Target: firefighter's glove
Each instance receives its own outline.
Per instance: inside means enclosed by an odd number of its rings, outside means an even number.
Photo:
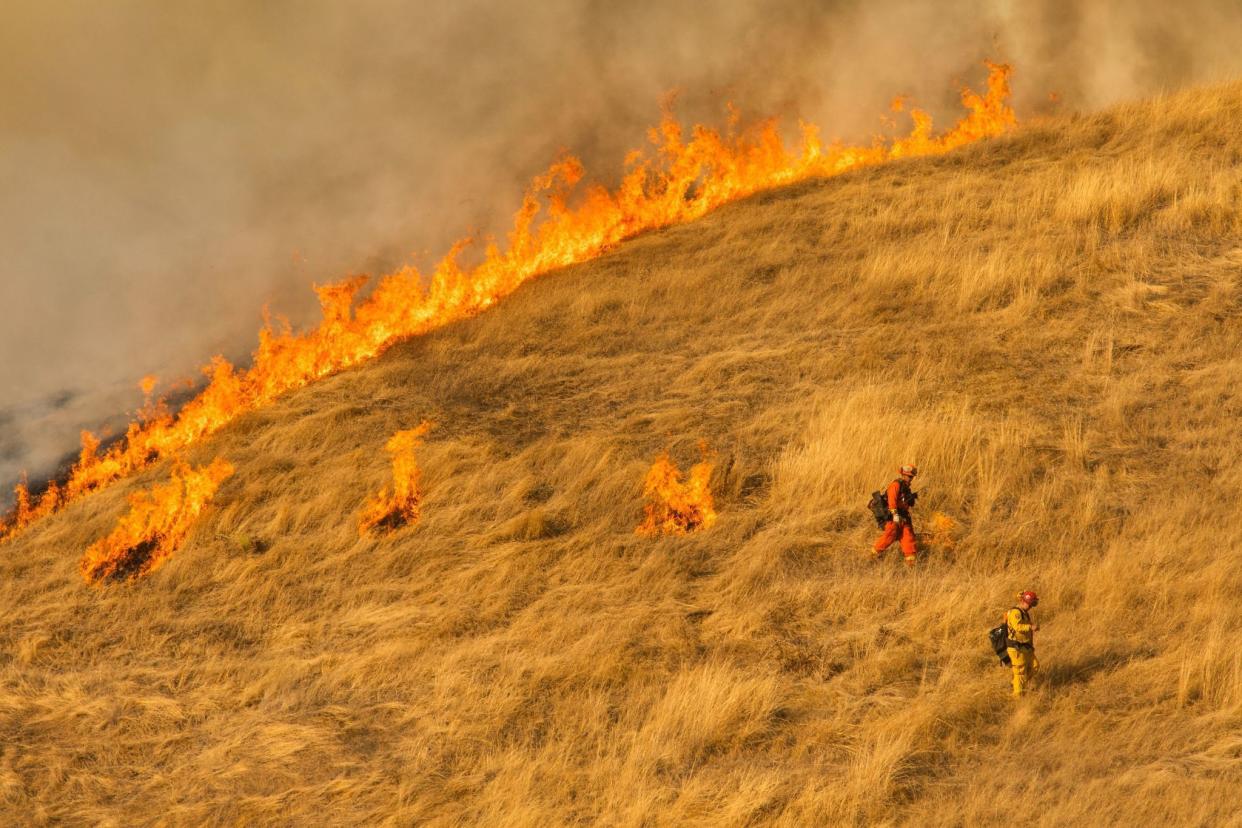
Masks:
[[[894,523],[900,525],[903,521],[901,514],[897,512],[892,512],[892,519]]]

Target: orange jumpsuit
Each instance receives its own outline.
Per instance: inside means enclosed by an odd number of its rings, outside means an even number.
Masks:
[[[907,564],[913,564],[917,553],[917,539],[911,522],[909,509],[911,505],[907,499],[908,485],[904,485],[902,480],[896,479],[887,488],[887,500],[890,511],[897,512],[902,518],[902,523],[898,524],[892,519],[886,523],[883,533],[873,546],[877,558],[899,538],[904,558]]]

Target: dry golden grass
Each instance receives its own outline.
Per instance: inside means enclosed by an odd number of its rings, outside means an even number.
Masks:
[[[142,583],[91,591],[77,577],[78,556],[123,513],[125,485],[82,501],[1,552],[5,590],[0,629],[0,813],[5,823],[168,824],[698,825],[961,824],[1073,824],[1222,824],[1237,820],[1242,764],[1242,530],[1233,513],[1242,481],[1242,283],[1242,85],[1194,91],[1087,117],[1030,125],[1009,140],[762,195],[531,284],[494,312],[405,345],[238,422],[187,459],[198,464],[220,454],[238,468],[180,553]],[[644,471],[664,446],[684,467],[702,437],[721,452],[714,481],[720,520],[709,533],[657,540],[636,536]],[[921,465],[919,519],[941,510],[961,524],[955,550],[930,549],[916,572],[866,559],[874,530],[863,503],[903,460]],[[426,493],[421,524],[380,539],[358,538],[356,510],[390,475],[385,440],[427,418],[439,424],[419,453]],[[1016,705],[982,635],[1023,587],[1042,593],[1039,692]],[[168,472],[160,466],[127,485],[146,486]]]

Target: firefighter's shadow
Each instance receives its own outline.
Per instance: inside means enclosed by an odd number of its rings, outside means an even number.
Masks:
[[[1136,651],[1109,650],[1105,652],[1092,654],[1072,661],[1040,665],[1044,680],[1049,687],[1056,688],[1068,687],[1088,682],[1097,674],[1109,671],[1136,658],[1144,657],[1144,653]]]

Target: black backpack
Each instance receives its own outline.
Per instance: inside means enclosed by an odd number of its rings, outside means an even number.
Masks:
[[[887,486],[886,489],[873,492],[867,506],[876,521],[879,528],[884,528],[892,518],[892,513],[888,505]],[[919,494],[912,492],[905,480],[898,479],[899,484],[906,503],[913,507]]]
[[[868,508],[875,519],[879,528],[884,528],[886,524],[891,518],[891,513],[888,507],[887,494],[885,491],[874,491],[868,504]]]
[[[989,630],[988,634],[988,638],[994,652],[998,657],[1003,665],[1010,666],[1012,662],[1007,652],[1008,628],[1007,620],[1000,625]]]

